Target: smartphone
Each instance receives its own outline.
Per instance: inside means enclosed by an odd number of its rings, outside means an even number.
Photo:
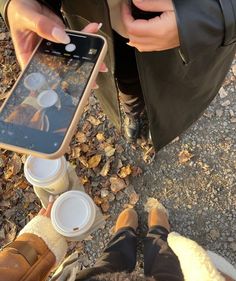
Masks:
[[[104,59],[107,49],[107,44],[105,38],[99,35],[66,30],[71,40],[67,45],[51,42],[43,38],[34,51],[28,64],[16,82],[8,98],[1,107],[0,114],[0,147],[22,153],[29,154],[39,157],[51,159],[57,158],[63,155],[67,149],[75,131],[94,82]]]
[[[132,15],[134,19],[143,19],[147,20],[153,18],[157,16],[160,16],[162,12],[154,12],[144,11],[140,9],[135,6],[132,0],[130,0],[130,3]]]

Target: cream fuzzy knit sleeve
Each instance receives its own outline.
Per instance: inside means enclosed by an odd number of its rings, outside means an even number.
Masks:
[[[45,216],[39,215],[38,215],[32,219],[21,231],[18,235],[22,235],[24,233],[31,233],[36,235],[42,239],[46,244],[52,253],[55,255],[57,264],[60,264],[65,256],[65,255],[67,251],[67,243],[65,238],[57,232],[56,232],[51,223],[51,219]]]
[[[216,269],[206,251],[194,241],[187,238],[179,235],[178,233],[173,232],[168,235],[167,241],[170,247],[178,257],[184,277],[185,281],[224,281],[225,279]]]

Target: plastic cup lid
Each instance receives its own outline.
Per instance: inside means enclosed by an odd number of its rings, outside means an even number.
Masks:
[[[25,175],[28,181],[33,184],[38,183],[40,184],[44,182],[50,182],[50,180],[52,180],[56,177],[58,177],[62,165],[62,161],[61,158],[53,160],[44,159],[31,156],[29,156],[26,161],[24,168]]]
[[[46,108],[50,107],[54,105],[55,105],[58,100],[58,96],[56,92],[52,90],[45,90],[43,91],[38,95],[37,100],[38,103],[41,107]]]
[[[32,73],[25,77],[24,82],[25,87],[30,90],[35,91],[41,88],[46,82],[45,76],[40,73]]]
[[[82,234],[89,230],[93,223],[95,218],[96,212],[95,206],[92,200],[86,193],[80,191],[76,191],[72,190],[74,191],[69,191],[64,193],[57,198],[53,205],[51,216],[53,224],[57,231],[63,235],[71,237],[77,236]]]

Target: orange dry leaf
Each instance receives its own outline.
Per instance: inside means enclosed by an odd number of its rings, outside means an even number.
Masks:
[[[103,157],[99,154],[97,154],[93,156],[88,160],[88,168],[94,168],[98,166],[102,158]]]
[[[179,153],[178,158],[179,156],[179,161],[182,165],[183,164],[189,161],[193,156],[194,155],[189,152],[190,151],[185,150],[183,150]]]
[[[77,141],[80,143],[85,143],[87,139],[86,140],[86,135],[82,132],[78,131],[80,132],[77,132],[76,136],[75,136]]]
[[[114,155],[116,149],[111,145],[108,145],[107,148],[106,146],[104,150],[107,157],[110,157]]]
[[[124,178],[131,174],[132,171],[130,165],[126,165],[128,166],[125,166],[121,168],[119,173],[117,174],[122,178]]]
[[[101,176],[106,177],[108,175],[110,168],[111,161],[109,160],[108,160],[103,167],[100,173]]]
[[[87,120],[88,120],[92,125],[97,126],[102,122],[98,119],[97,120],[94,116],[89,116]]]
[[[79,179],[82,185],[83,185],[89,182],[89,180],[87,176],[81,176],[83,177],[79,177]]]
[[[98,133],[96,136],[97,140],[100,142],[104,141],[105,139],[105,137],[103,133]]]
[[[111,185],[110,189],[111,187],[112,192],[116,193],[125,188],[126,188],[127,185],[126,184],[124,180],[120,178],[116,175],[115,175],[111,177],[110,180]]]

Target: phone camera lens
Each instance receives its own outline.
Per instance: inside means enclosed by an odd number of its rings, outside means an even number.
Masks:
[[[68,43],[65,47],[65,50],[68,52],[73,52],[76,48],[75,44],[71,43],[69,45]]]

